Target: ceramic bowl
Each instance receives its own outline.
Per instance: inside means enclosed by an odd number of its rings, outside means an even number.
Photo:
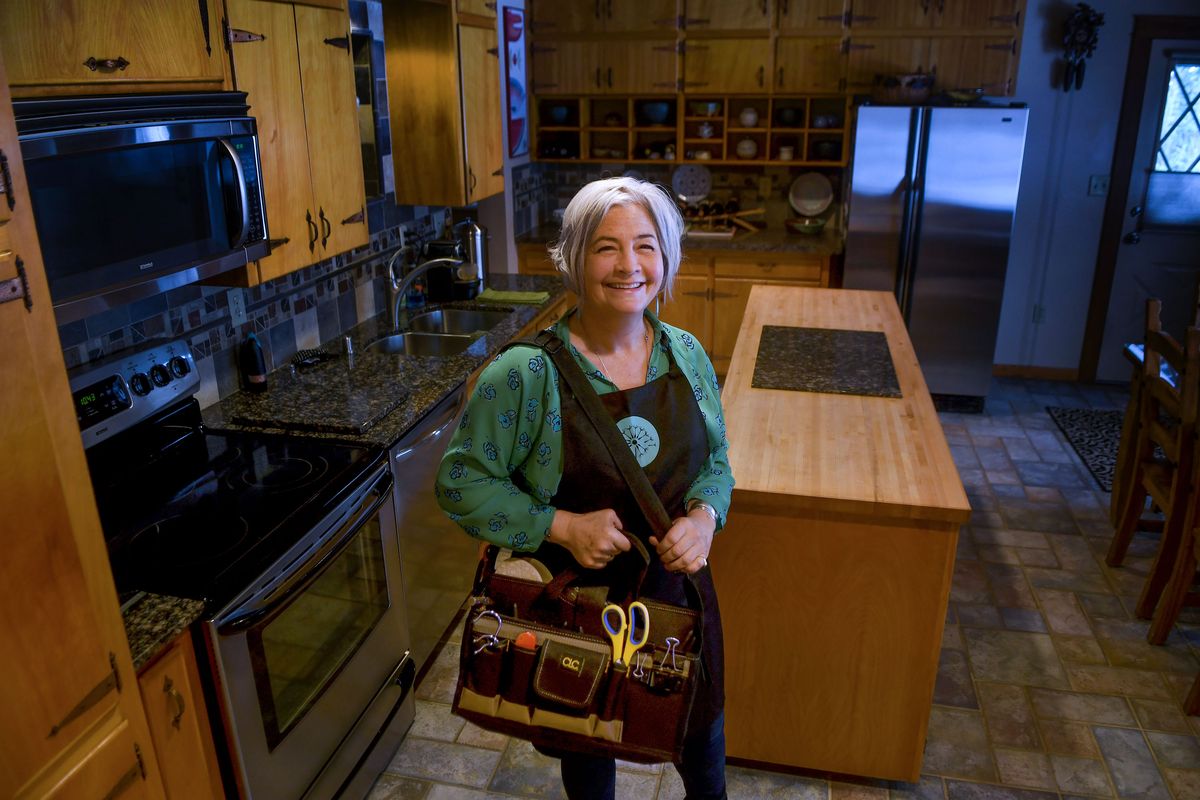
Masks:
[[[641,114],[644,120],[650,124],[662,124],[666,122],[669,114],[670,108],[669,103],[664,101],[644,102],[641,107]]]
[[[798,218],[787,218],[784,223],[789,232],[805,235],[815,235],[822,232],[826,223],[826,219],[815,217],[802,217]]]
[[[547,108],[547,115],[550,121],[555,124],[562,124],[566,122],[569,114],[569,108],[564,105],[553,105]]]

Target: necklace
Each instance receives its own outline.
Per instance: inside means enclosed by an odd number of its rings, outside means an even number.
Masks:
[[[593,348],[589,344],[589,350],[595,355],[601,366],[605,375],[615,384],[615,380],[612,380],[613,375],[607,366],[602,356]],[[650,342],[650,331],[644,328],[643,339],[644,345],[646,352],[646,361],[648,362],[651,353]],[[643,324],[648,328],[648,323]]]

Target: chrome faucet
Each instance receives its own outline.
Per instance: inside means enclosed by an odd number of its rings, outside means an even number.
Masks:
[[[447,257],[431,259],[415,267],[406,275],[402,277],[398,277],[395,266],[397,258],[410,249],[405,247],[397,250],[390,259],[387,266],[387,273],[392,294],[391,317],[393,332],[400,331],[400,309],[407,291],[417,279],[433,268],[441,266],[457,267],[463,265],[464,260]]]

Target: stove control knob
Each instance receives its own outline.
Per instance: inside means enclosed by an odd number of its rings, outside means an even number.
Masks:
[[[146,373],[140,372],[136,372],[130,379],[129,383],[132,390],[135,395],[142,396],[149,394],[153,387],[149,377]]]
[[[170,371],[175,378],[183,378],[190,372],[190,368],[186,360],[178,355],[170,359],[168,363]]]
[[[164,387],[172,381],[171,375],[166,366],[162,365],[154,365],[150,371],[150,375],[151,379],[156,386]]]

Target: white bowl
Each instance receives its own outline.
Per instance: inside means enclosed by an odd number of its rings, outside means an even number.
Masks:
[[[821,214],[831,205],[833,198],[833,189],[831,183],[824,175],[814,172],[808,172],[797,177],[789,189],[788,195],[789,203],[795,212],[803,216],[810,217]]]

